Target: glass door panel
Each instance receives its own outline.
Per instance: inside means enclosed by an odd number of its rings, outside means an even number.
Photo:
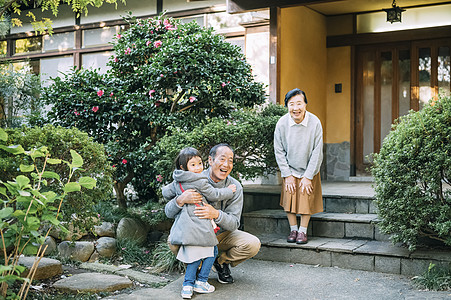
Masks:
[[[392,101],[393,79],[393,73],[392,52],[391,51],[387,52],[381,52],[381,61],[380,70],[381,76],[380,91],[381,91],[380,98],[381,98],[380,105],[380,126],[381,131],[380,142],[380,146],[382,146],[383,140],[390,131],[392,119]]]
[[[432,97],[431,78],[431,48],[420,48],[419,51],[418,72],[419,70],[419,108],[422,109],[429,101]]]
[[[399,57],[398,66],[399,70],[398,87],[398,117],[402,116],[407,114],[410,109],[410,97],[411,73],[410,68],[411,70],[411,65],[410,50],[399,50]]]
[[[363,163],[369,163],[368,156],[373,153],[374,149],[374,89],[375,57],[374,52],[365,52],[362,56],[363,75],[362,80],[362,89],[363,93],[362,97],[363,103],[363,134],[362,138],[363,142]]]
[[[438,56],[438,89],[439,95],[445,96],[449,96],[450,94],[450,48],[448,47],[439,47]]]

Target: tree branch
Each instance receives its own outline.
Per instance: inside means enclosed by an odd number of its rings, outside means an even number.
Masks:
[[[4,14],[14,2],[17,2],[17,0],[12,0],[7,3],[5,5],[0,12],[0,16],[1,18]]]
[[[185,93],[185,91],[183,90],[176,99],[176,101],[175,99],[171,107],[170,113],[174,113],[175,112],[175,108],[178,102],[182,97]]]

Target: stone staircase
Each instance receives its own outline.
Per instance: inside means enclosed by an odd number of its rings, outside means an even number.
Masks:
[[[404,247],[392,244],[387,235],[381,233],[378,228],[378,220],[374,203],[374,192],[370,183],[362,182],[323,182],[323,190],[324,212],[313,215],[310,221],[308,232],[309,242],[304,245],[289,244],[285,241],[289,231],[289,226],[285,213],[279,206],[280,186],[244,186],[244,203],[243,224],[244,230],[257,236],[261,239],[262,245],[260,252],[255,258],[265,260],[308,264],[414,276],[424,273],[428,269],[430,262],[439,265],[451,265],[451,248],[430,247],[418,249],[414,252],[410,252]]]

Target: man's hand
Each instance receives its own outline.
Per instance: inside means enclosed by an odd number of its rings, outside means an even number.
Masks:
[[[295,184],[295,177],[291,175],[285,178],[285,191],[287,191],[291,194],[294,194],[296,189]]]
[[[304,177],[301,180],[299,187],[300,187],[301,191],[301,193],[307,192],[308,195],[310,195],[313,191],[312,181],[311,180]]]
[[[205,203],[203,203],[203,206],[196,206],[194,212],[194,214],[200,218],[201,219],[215,219],[219,217],[219,211],[209,204]]]
[[[202,202],[202,196],[197,192],[193,189],[187,189],[189,190],[185,190],[177,199],[177,204],[181,207],[185,204],[194,204]]]

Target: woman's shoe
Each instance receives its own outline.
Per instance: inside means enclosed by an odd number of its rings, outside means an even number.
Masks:
[[[291,231],[287,239],[288,244],[289,243],[293,243],[296,242],[297,237],[298,235],[298,231],[294,230],[292,231]]]
[[[296,244],[306,244],[307,242],[307,237],[306,233],[302,232],[297,233]]]

